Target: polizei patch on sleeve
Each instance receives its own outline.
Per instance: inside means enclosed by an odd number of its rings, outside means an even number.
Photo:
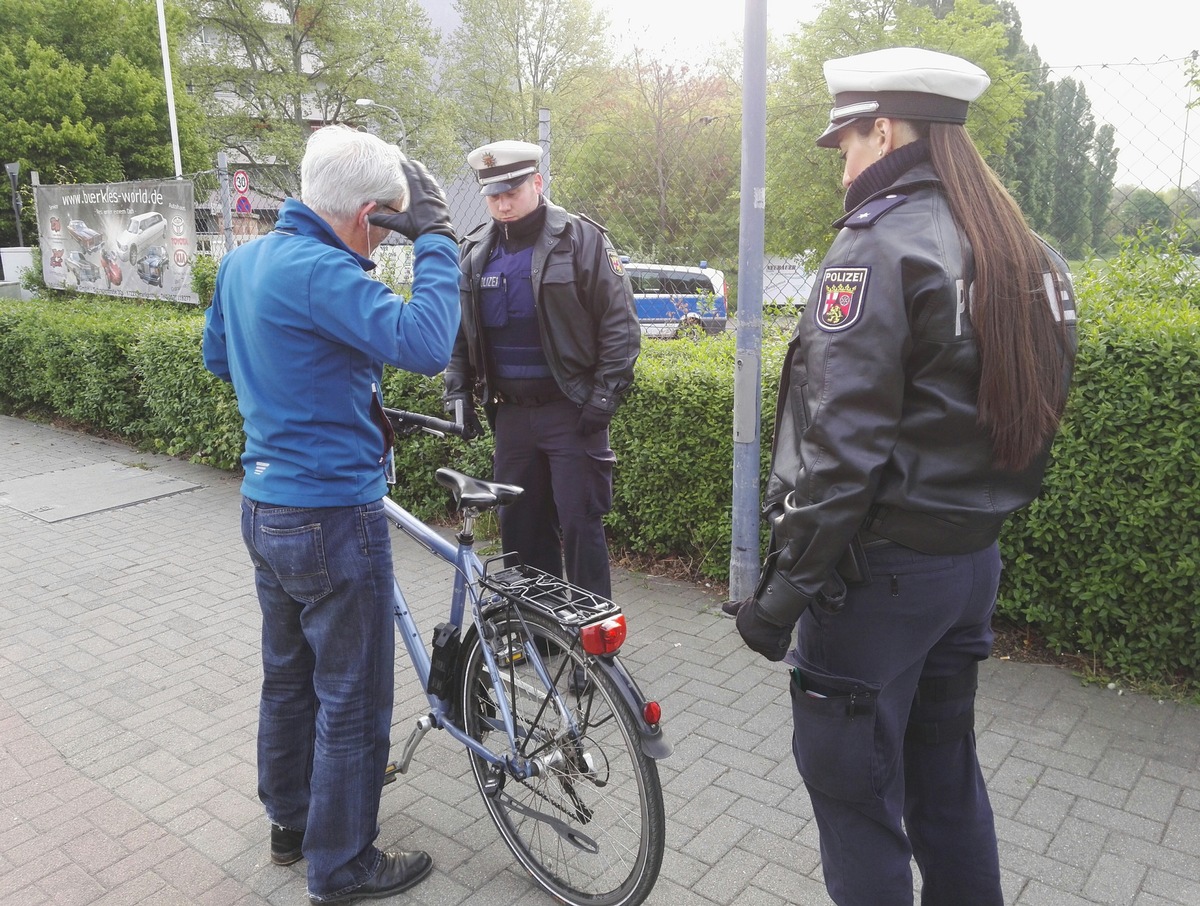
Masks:
[[[817,326],[828,333],[846,330],[860,320],[865,298],[870,268],[854,268],[838,267],[825,269],[822,276],[822,289],[819,309],[816,315]]]
[[[615,251],[609,249],[608,254],[608,259],[611,270],[618,276],[623,276],[625,272],[622,261]]]

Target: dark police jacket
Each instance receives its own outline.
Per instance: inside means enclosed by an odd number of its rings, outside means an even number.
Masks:
[[[579,406],[588,403],[611,414],[632,383],[641,340],[631,288],[621,263],[602,228],[547,201],[545,223],[533,250],[531,274],[540,336],[552,375],[565,395]],[[489,372],[480,324],[480,279],[502,226],[491,219],[464,236],[460,249],[460,292],[463,321],[444,377],[446,394],[477,392],[487,406],[496,403],[493,389],[488,386]]]
[[[803,594],[816,596],[860,529],[926,553],[964,553],[985,548],[995,540],[1007,515],[1029,503],[1039,491],[1049,448],[1022,472],[1004,472],[993,468],[990,438],[977,423],[978,351],[967,302],[974,261],[965,236],[957,228],[931,165],[922,161],[836,223],[841,229],[826,257],[790,345],[782,371],[765,511],[773,521],[772,548],[788,547],[778,563],[788,582]],[[1046,247],[1060,280],[1048,295],[1055,318],[1066,323],[1070,351],[1075,345],[1075,306],[1065,261]]]

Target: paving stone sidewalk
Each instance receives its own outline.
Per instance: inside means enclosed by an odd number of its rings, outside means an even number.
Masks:
[[[259,616],[238,528],[238,480],[232,475],[63,430],[0,416],[0,903],[27,906],[305,905],[304,863],[283,869],[270,864],[254,769],[259,667]],[[979,744],[998,820],[1006,902],[1012,906],[1115,904],[1194,906],[1200,903],[1200,709],[1090,686],[1062,669],[992,660],[981,671],[977,721]],[[826,905],[812,814],[792,763],[785,673],[746,651],[706,588],[619,571],[614,591],[629,617],[632,635],[622,654],[644,689],[662,702],[675,754],[660,763],[667,808],[667,856],[648,906]],[[434,732],[421,743],[408,776],[384,790],[380,844],[427,848],[437,864],[431,879],[393,902],[429,906],[547,904],[503,847],[479,800],[460,749]],[[138,468],[190,490],[51,522],[14,505],[13,482],[49,474],[51,486],[74,470],[109,462]],[[396,533],[397,567],[423,632],[439,621],[448,589],[435,562]],[[406,663],[398,667],[395,740],[402,742],[425,705]]]

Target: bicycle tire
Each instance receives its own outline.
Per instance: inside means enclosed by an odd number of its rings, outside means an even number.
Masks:
[[[487,809],[508,848],[540,887],[569,906],[636,906],[646,900],[657,879],[663,858],[665,823],[661,786],[655,762],[641,751],[636,720],[609,678],[593,666],[557,624],[538,613],[523,610],[519,616],[511,609],[489,619],[494,633],[489,643],[474,633],[464,647],[459,695],[465,730],[474,738],[497,751],[504,736],[481,646],[492,644],[525,754],[551,762],[551,766],[536,776],[520,781],[469,752],[472,772]],[[578,726],[579,736],[571,738],[564,715],[547,704],[547,690],[528,657],[517,654],[529,636]],[[585,751],[591,759],[590,771],[584,760]]]

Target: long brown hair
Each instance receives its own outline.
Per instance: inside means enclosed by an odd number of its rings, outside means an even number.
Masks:
[[[930,123],[928,129],[931,163],[942,182],[953,218],[967,237],[974,254],[974,275],[970,298],[971,320],[977,335],[981,361],[981,374],[978,398],[978,422],[991,436],[995,466],[1007,470],[1020,470],[1031,464],[1047,446],[1058,428],[1066,398],[1064,363],[1074,353],[1066,339],[1065,324],[1054,319],[1043,274],[1051,274],[1055,293],[1060,292],[1066,276],[1060,273],[1028,226],[1018,205],[979,153],[962,125]]]

